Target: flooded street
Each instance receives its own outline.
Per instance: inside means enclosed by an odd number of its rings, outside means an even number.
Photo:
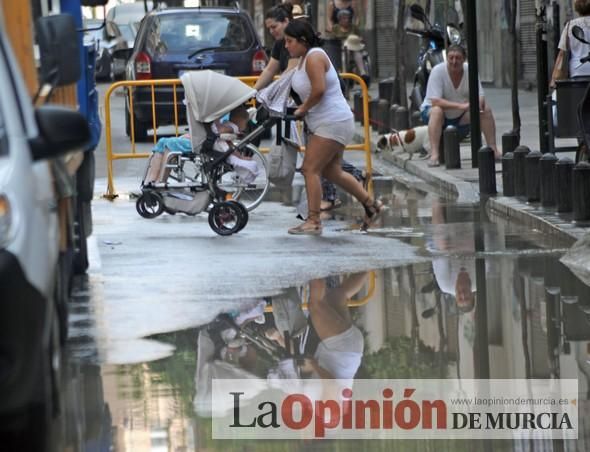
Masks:
[[[70,319],[65,395],[67,410],[67,450],[167,451],[220,450],[305,450],[578,451],[589,450],[590,428],[587,418],[590,383],[590,288],[581,283],[559,260],[571,244],[501,221],[491,222],[479,206],[451,204],[424,190],[420,184],[395,184],[384,196],[391,205],[382,227],[364,236],[360,246],[348,228],[359,212],[345,206],[328,222],[328,239],[302,257],[301,241],[288,240],[283,228],[265,233],[282,245],[284,260],[262,256],[271,250],[257,248],[257,224],[253,223],[249,248],[234,247],[235,260],[222,250],[208,278],[193,269],[194,257],[182,255],[181,244],[171,250],[169,245],[179,237],[159,237],[162,261],[148,256],[132,276],[121,274],[121,267],[106,268],[104,256],[110,251],[123,253],[130,271],[140,249],[130,250],[100,237],[102,267],[77,283]],[[579,440],[398,440],[382,441],[334,440],[316,441],[212,440],[210,415],[219,407],[211,406],[211,376],[273,379],[308,376],[303,358],[313,356],[327,337],[346,331],[346,339],[339,344],[342,355],[333,371],[348,379],[555,378],[579,379]],[[183,271],[169,278],[155,277],[158,265],[164,268],[173,257],[184,261]],[[262,221],[283,206],[266,201],[261,208]],[[285,369],[277,365],[288,357],[302,365],[299,369]],[[331,254],[334,246],[348,247],[350,259]],[[233,238],[208,238],[223,249]],[[180,226],[156,224],[150,234],[158,238],[157,228]],[[121,230],[126,226],[124,217],[115,223]]]

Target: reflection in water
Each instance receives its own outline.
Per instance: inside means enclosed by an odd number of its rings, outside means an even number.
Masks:
[[[440,450],[449,451],[500,450],[586,450],[590,435],[589,405],[590,385],[590,291],[559,262],[560,243],[553,244],[531,231],[487,222],[480,211],[439,203],[423,208],[417,201],[408,211],[410,216],[394,219],[394,226],[412,227],[406,241],[423,248],[431,261],[363,274],[343,275],[284,290],[280,295],[244,303],[242,308],[218,316],[212,323],[195,329],[157,335],[150,339],[175,346],[175,352],[166,359],[126,366],[72,364],[66,398],[68,405],[68,443],[72,450],[108,450],[105,445],[110,442],[116,450],[308,450],[321,446],[293,441],[212,441],[210,415],[225,407],[210,407],[210,379],[218,377],[274,379],[318,377],[368,378],[577,378],[579,382],[580,438],[577,442],[525,441],[333,441],[321,443],[324,450]],[[80,302],[78,320],[85,320],[73,347],[77,362],[97,359],[91,345],[91,325]]]
[[[258,385],[260,391],[265,389],[267,380],[310,378],[335,379],[352,382],[360,365],[364,348],[364,338],[358,327],[353,324],[348,304],[350,299],[360,292],[367,283],[368,272],[344,276],[340,281],[336,276],[325,280],[313,280],[305,287],[288,289],[279,295],[266,300],[270,312],[265,315],[265,302],[243,310],[221,315],[199,332],[196,377],[197,392],[194,406],[198,415],[222,415],[233,407],[211,406],[212,379],[252,379],[252,385]],[[306,298],[308,310],[304,310],[302,298]]]

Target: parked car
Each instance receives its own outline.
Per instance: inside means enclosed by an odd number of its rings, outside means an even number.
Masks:
[[[206,69],[210,69],[231,76],[260,75],[267,62],[267,56],[258,37],[251,19],[247,12],[236,8],[173,8],[151,12],[143,20],[126,68],[126,76],[127,80],[177,79],[184,71]],[[132,89],[135,139],[140,141],[146,139],[148,130],[152,128],[152,99],[150,87],[137,87]],[[155,105],[157,126],[168,125],[174,123],[174,102],[172,87],[155,87]],[[184,97],[182,87],[177,87],[177,102],[179,122],[183,124],[186,120],[182,101]],[[130,123],[128,100],[126,106],[126,132],[130,136]]]
[[[109,9],[107,13],[107,21],[115,23],[118,26],[127,42],[128,47],[133,48],[134,41],[141,21],[146,14],[146,6],[143,1],[139,1],[139,2],[119,4]],[[153,1],[147,1],[147,12],[151,11],[154,8]],[[162,9],[166,7],[166,4],[162,2],[158,2],[158,9]]]
[[[0,373],[0,417],[11,420],[0,425],[0,442],[5,450],[45,450],[49,440],[52,420],[58,411],[57,397],[59,393],[60,347],[63,318],[60,314],[68,300],[68,291],[60,289],[65,275],[61,266],[59,213],[61,205],[55,182],[58,177],[54,160],[69,151],[83,149],[91,137],[88,123],[79,112],[56,106],[42,106],[34,110],[18,69],[19,65],[10,48],[4,29],[0,25],[0,84],[2,91],[0,98]],[[71,83],[69,79],[60,69],[72,64],[72,58],[79,58],[77,46],[63,45],[54,50],[54,69],[51,73],[53,79]],[[4,436],[27,442],[28,446],[14,446],[4,441]],[[76,38],[75,22],[71,18],[71,30]]]
[[[114,64],[113,55],[114,51],[128,48],[128,42],[126,38],[122,33],[120,27],[115,23],[110,21],[94,20],[85,20],[84,27],[89,38],[95,40],[97,51],[95,70],[95,75],[97,80],[113,80],[123,77],[125,69],[123,65]]]

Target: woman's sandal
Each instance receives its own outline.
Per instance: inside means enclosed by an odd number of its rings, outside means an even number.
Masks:
[[[365,210],[365,217],[361,226],[361,231],[365,231],[376,223],[385,209],[385,207],[381,200],[375,199],[371,199],[367,201],[372,201],[371,204],[363,203],[363,206]]]
[[[314,222],[309,220],[297,226],[288,229],[288,233],[292,235],[322,235],[322,227],[321,223]]]

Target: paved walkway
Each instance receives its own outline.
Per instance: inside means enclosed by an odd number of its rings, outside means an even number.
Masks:
[[[386,151],[373,155],[376,160],[382,159],[404,169],[426,181],[433,186],[442,194],[453,198],[460,202],[472,203],[480,200],[477,168],[471,168],[471,144],[464,141],[461,145],[461,169],[447,170],[444,166],[432,168],[427,166],[427,161],[414,157],[411,161],[406,154],[396,154]],[[539,203],[529,203],[522,199],[502,196],[502,183],[501,164],[497,163],[496,170],[498,195],[489,198],[487,206],[490,212],[513,220],[549,234],[554,234],[573,242],[582,238],[585,234],[590,233],[590,222],[584,223],[573,222],[571,214],[557,214],[554,209],[543,209]],[[521,143],[532,149],[539,149],[539,140],[536,92],[519,91],[520,112],[522,125],[521,136]],[[485,88],[486,98],[494,113],[496,119],[498,144],[501,145],[501,135],[512,128],[511,94],[509,89]],[[372,148],[376,150],[376,143],[379,135],[373,130],[371,134]],[[357,125],[358,138],[362,140],[362,127]],[[371,90],[372,96],[377,96],[377,84]],[[563,145],[568,143],[564,140]]]

